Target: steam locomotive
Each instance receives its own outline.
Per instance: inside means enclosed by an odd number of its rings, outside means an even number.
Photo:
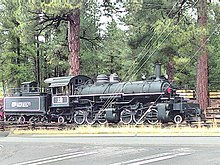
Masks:
[[[190,122],[195,121],[200,121],[203,117],[203,113],[197,104],[189,103],[182,97],[177,95],[172,85],[165,77],[161,75],[161,65],[156,63],[155,76],[145,80],[136,81],[120,82],[119,78],[116,73],[109,76],[103,75],[99,75],[95,82],[90,78],[84,75],[61,77],[48,78],[44,82],[50,85],[47,92],[39,92],[36,82],[24,82],[21,87],[21,91],[9,95],[4,98],[4,109],[7,121],[15,121],[20,123],[31,122],[54,122],[63,123],[65,122],[79,124],[93,124],[95,123],[104,124],[108,122],[115,123],[130,124],[134,123],[139,124],[147,123],[151,124],[172,122],[178,124],[184,121]]]

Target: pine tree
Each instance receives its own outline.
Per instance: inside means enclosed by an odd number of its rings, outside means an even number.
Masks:
[[[203,109],[207,109],[208,105],[208,61],[207,44],[207,37],[205,34],[201,36],[201,40],[199,45],[200,53],[200,54],[197,61],[197,90],[196,88],[197,94],[197,100],[200,105],[201,108]],[[207,24],[207,1],[205,0],[200,0],[199,6],[198,9],[198,25],[202,28],[206,28]]]

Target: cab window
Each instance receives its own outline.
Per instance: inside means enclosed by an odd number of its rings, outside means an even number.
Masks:
[[[53,87],[53,90],[52,88],[53,95],[69,95],[69,90],[68,86],[61,86],[57,87]]]

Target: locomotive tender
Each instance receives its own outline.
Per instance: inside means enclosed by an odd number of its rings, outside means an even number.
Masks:
[[[144,123],[155,124],[158,122],[166,123],[171,121],[178,124],[184,121],[200,121],[202,116],[203,116],[202,111],[197,104],[189,103],[183,98],[178,96],[169,81],[161,75],[161,65],[156,63],[156,76],[146,80],[130,82],[120,82],[117,75],[113,74],[109,77],[105,75],[99,75],[95,83],[91,78],[83,75],[51,78],[46,79],[45,82],[49,84],[49,92],[40,92],[37,89],[37,84],[34,82],[23,82],[21,92],[4,98],[4,109],[6,116],[6,120],[11,121],[17,121],[21,123],[28,121],[32,122],[49,121],[55,121],[59,123],[67,122],[71,123],[75,123],[79,125],[84,124],[92,124],[97,123],[104,124],[108,122],[128,124],[134,123],[139,124]]]

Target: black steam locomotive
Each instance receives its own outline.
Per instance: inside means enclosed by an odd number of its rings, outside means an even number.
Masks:
[[[178,124],[184,121],[190,122],[193,121],[200,121],[203,115],[202,111],[197,104],[189,103],[183,98],[176,95],[175,90],[167,79],[161,75],[161,65],[156,63],[156,76],[146,80],[131,82],[120,82],[119,77],[115,74],[110,75],[109,77],[105,75],[99,75],[95,82],[90,78],[83,75],[63,77],[58,77],[46,79],[45,82],[49,84],[49,90],[46,92],[39,92],[36,82],[26,82],[22,83],[21,91],[13,94],[4,98],[4,109],[7,121],[16,121],[20,123],[31,122],[55,121],[59,123],[63,123],[65,122],[79,124],[92,124],[97,123],[104,124],[108,122],[117,123],[129,124],[133,123],[138,124],[144,123],[155,124],[158,122],[166,123],[171,121]]]

